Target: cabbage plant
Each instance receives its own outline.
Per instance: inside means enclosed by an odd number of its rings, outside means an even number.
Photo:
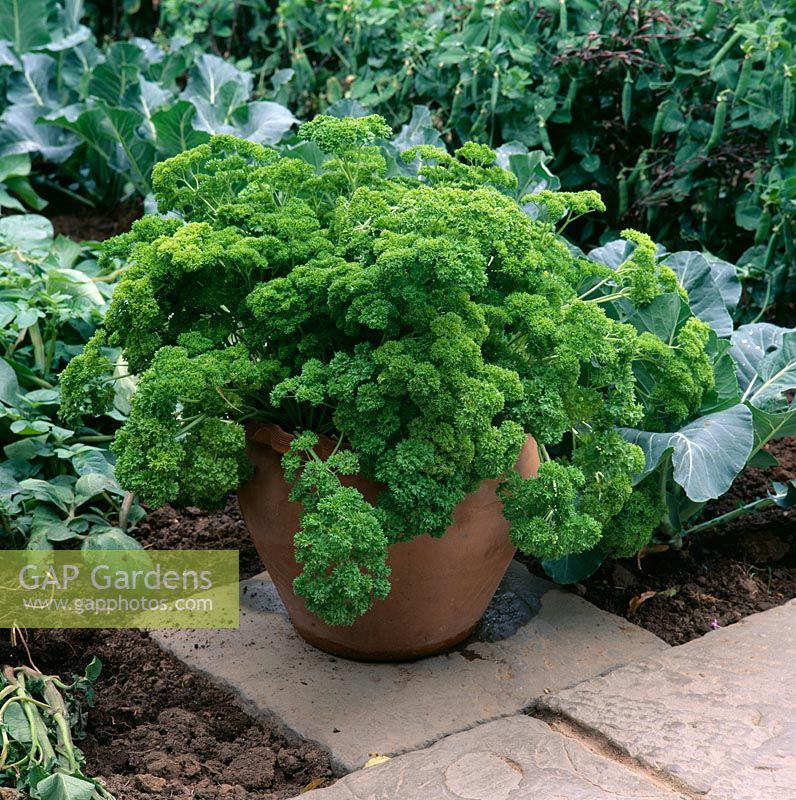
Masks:
[[[208,140],[212,134],[231,133],[262,143],[276,143],[297,122],[285,106],[266,99],[253,99],[254,75],[213,54],[202,53],[183,37],[157,43],[139,36],[102,47],[90,29],[81,23],[84,12],[82,0],[62,4],[49,0],[0,0],[0,177],[4,171],[4,159],[26,155],[48,163],[53,185],[81,203],[115,203],[137,194],[145,196],[149,193],[152,167],[158,161]],[[10,206],[0,191],[0,204]]]
[[[775,505],[786,508],[796,505],[796,482],[773,482],[768,494],[719,516],[704,518],[707,501],[723,496],[746,467],[768,468],[778,465],[776,460],[764,447],[778,438],[796,435],[796,331],[767,323],[745,324],[734,330],[732,319],[742,291],[733,266],[710,255],[691,251],[659,254],[661,262],[670,266],[688,292],[689,308],[711,328],[709,345],[715,381],[700,403],[682,419],[682,425],[662,428],[619,428],[624,438],[642,448],[645,466],[634,475],[635,494],[615,520],[628,530],[640,522],[633,509],[640,495],[647,494],[664,510],[653,531],[652,542],[680,549],[684,538],[748,513]],[[564,582],[574,582],[590,575],[611,553],[599,542],[594,548],[544,565],[553,577]],[[664,339],[676,330],[683,305],[658,298],[645,311],[643,324]],[[590,252],[589,257],[616,269],[628,255],[627,243],[617,240]],[[665,394],[658,395],[661,403],[672,402]],[[648,380],[642,373],[637,374],[642,383]]]

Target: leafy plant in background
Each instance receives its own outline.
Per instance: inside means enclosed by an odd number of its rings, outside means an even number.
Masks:
[[[114,0],[85,0],[86,12],[92,29],[101,37],[112,40],[140,36],[150,38],[161,36],[194,40],[200,49],[226,58],[234,57],[242,67],[253,54],[259,56],[269,41],[273,40],[277,23],[273,4],[267,0],[125,0],[121,3]]]
[[[90,72],[104,58],[79,22],[81,5],[72,2],[59,17],[54,2],[32,0],[38,12],[24,18],[29,30],[16,47],[11,0],[2,0],[0,35],[9,41],[0,58],[9,74],[13,112],[7,112],[5,152],[21,152],[12,141],[32,142],[29,151],[60,163],[81,140],[80,156],[66,164],[73,186],[105,187],[108,200],[147,189],[151,164],[214,131],[249,136],[260,127],[267,110],[248,101],[249,89],[308,114],[329,108],[343,116],[358,108],[380,111],[393,126],[406,121],[415,105],[426,105],[450,144],[473,138],[496,146],[513,140],[556,156],[551,166],[565,189],[598,188],[608,207],[606,217],[580,220],[577,239],[594,244],[611,239],[626,225],[643,228],[672,250],[700,245],[739,266],[746,290],[736,315],[748,322],[773,302],[784,321],[794,290],[796,184],[793,109],[795,23],[787,0],[720,3],[715,0],[650,1],[639,4],[585,0],[442,2],[430,6],[421,0],[283,1],[274,10],[262,1],[198,3],[191,0],[128,4],[127,32],[152,35],[160,28],[172,41],[161,46],[140,38],[114,44],[104,75],[93,80]],[[222,100],[223,118],[205,123],[191,96],[174,83],[204,47],[211,56],[230,55],[254,70],[232,79],[236,107]],[[57,65],[52,78],[36,73],[41,102],[32,97],[26,77],[51,62]],[[92,3],[93,23],[115,15],[109,3]],[[34,124],[39,115],[60,117],[62,129]],[[127,96],[118,87],[140,86]],[[93,176],[81,167],[87,155]],[[287,123],[285,111],[270,110]],[[21,69],[24,53],[31,67]]]
[[[31,167],[30,159],[27,155],[18,154],[12,155],[0,156],[0,213],[5,209],[24,211],[26,207],[36,210],[41,210],[46,206],[46,202],[36,193],[31,184],[29,178]]]
[[[86,197],[95,203],[114,203],[134,193],[148,195],[153,164],[207,140],[212,133],[233,133],[259,142],[276,143],[296,121],[287,108],[270,101],[251,101],[253,76],[214,55],[200,54],[183,39],[175,39],[163,46],[141,38],[111,44],[102,51],[87,28],[79,23],[82,12],[81,2],[70,2],[62,8],[50,0],[34,0],[23,9],[15,0],[0,0],[0,44],[0,72],[4,73],[6,106],[0,118],[0,154],[30,154],[53,164],[53,178],[78,200]]]
[[[294,546],[303,571],[294,585],[311,610],[332,624],[349,624],[389,590],[386,556],[390,543],[422,533],[442,536],[457,504],[485,478],[499,478],[512,540],[524,551],[550,560],[600,545],[613,554],[633,552],[646,543],[664,513],[656,498],[633,492],[632,476],[644,468],[644,452],[617,433],[615,425],[665,431],[693,415],[713,388],[718,350],[708,324],[691,313],[673,270],[657,261],[650,237],[632,230],[624,232],[633,252],[615,269],[578,254],[559,234],[573,219],[603,207],[597,193],[559,193],[541,188],[552,180],[538,154],[502,151],[508,172],[489,148],[470,142],[451,154],[432,144],[406,145],[428,135],[422,113],[390,143],[384,119],[319,117],[299,129],[305,145],[281,153],[224,135],[156,166],[153,181],[162,217],[146,217],[107,245],[106,256],[125,270],[101,330],[62,376],[63,413],[69,424],[107,404],[114,364],[95,356],[103,344],[122,348],[126,363],[139,378],[130,413],[114,442],[120,483],[154,506],[173,500],[202,505],[220,503],[247,473],[244,424],[252,420],[275,421],[298,436],[282,464],[304,513]],[[528,432],[535,436],[542,461],[537,479],[524,480],[512,469]],[[339,479],[354,471],[387,485],[375,506]],[[660,335],[651,325],[660,305],[677,307],[676,327]],[[314,450],[319,434],[350,443],[324,462]],[[632,502],[631,527],[614,522]]]
[[[582,220],[578,240],[596,243],[612,238],[624,225],[642,227],[673,250],[700,244],[740,266],[747,290],[738,315],[749,320],[775,300],[783,320],[796,283],[796,169],[793,86],[796,75],[796,18],[788,0],[721,3],[716,0],[681,0],[675,3],[574,0],[447,2],[360,0],[281,0],[274,19],[255,4],[244,4],[257,37],[227,42],[231,52],[250,57],[261,76],[279,72],[284,83],[283,101],[307,114],[329,108],[351,114],[352,104],[383,114],[393,126],[405,121],[414,105],[426,105],[451,143],[473,139],[495,145],[515,140],[531,148],[541,147],[556,157],[552,167],[566,189],[598,188],[608,206],[606,218]],[[174,0],[169,5],[189,16],[196,41],[209,42],[193,4]],[[220,25],[228,32],[233,5],[225,3]],[[180,30],[174,13],[163,30]]]
[[[211,52],[228,58],[231,54],[246,56],[252,48],[256,48],[259,42],[267,37],[269,28],[275,24],[273,4],[265,0],[168,0],[162,0],[158,6],[158,27],[171,37],[180,36],[192,40],[196,37],[201,45],[206,45]]]
[[[771,494],[707,521],[701,517],[707,502],[726,493],[738,475],[748,467],[767,468],[778,464],[764,448],[769,442],[782,437],[796,435],[796,402],[789,398],[796,387],[796,331],[765,323],[745,324],[733,331],[731,315],[740,297],[741,290],[732,265],[694,251],[659,255],[661,261],[673,269],[688,293],[688,305],[712,330],[709,348],[713,355],[714,386],[703,395],[701,404],[681,420],[681,426],[647,429],[620,428],[625,439],[643,449],[645,466],[634,475],[635,498],[654,497],[661,512],[653,532],[653,541],[680,548],[683,538],[767,506],[793,507],[796,503],[796,482],[773,484]],[[627,319],[641,331],[648,330],[663,340],[675,338],[687,312],[684,298],[662,296],[652,301],[642,314],[632,313]],[[590,575],[610,554],[599,542],[595,549],[544,565],[551,575],[561,582],[574,582]],[[590,252],[589,257],[618,270],[630,255],[626,241],[616,241]],[[669,404],[673,399],[656,394],[651,376],[636,370],[642,393],[651,389],[650,401]],[[634,525],[632,497],[615,521],[628,528]],[[627,315],[620,303],[613,308],[619,320]]]
[[[76,676],[70,684],[65,683],[56,676],[43,674],[34,668],[5,666],[0,671],[0,728],[3,746],[0,752],[0,788],[11,788],[37,800],[114,800],[102,784],[85,775],[85,760],[74,740],[84,737],[85,707],[93,706],[94,690],[93,685],[101,671],[101,663],[95,657],[87,667],[83,676]]]
[[[101,319],[110,297],[112,276],[101,275],[96,261],[81,246],[62,236],[54,238],[50,222],[34,214],[0,218],[0,444],[5,459],[0,461],[0,547],[46,549],[65,542],[79,541],[84,549],[138,548],[137,544],[116,525],[126,519],[132,526],[142,513],[138,506],[130,507],[114,476],[112,457],[106,447],[126,408],[130,387],[123,377],[115,381],[114,408],[106,418],[92,420],[89,427],[70,429],[58,424],[56,417],[60,401],[58,374],[73,356],[81,351]]]
[[[295,62],[296,82],[320,79],[316,92],[327,103],[348,96],[396,121],[408,113],[408,104],[425,103],[456,139],[474,138],[495,144],[513,139],[556,155],[552,167],[565,188],[597,187],[605,198],[612,229],[631,223],[642,227],[674,249],[693,241],[738,263],[748,281],[745,305],[751,314],[776,299],[783,315],[796,280],[796,128],[793,123],[796,22],[787,2],[761,3],[755,0],[721,5],[713,0],[643,4],[580,2],[557,3],[481,2],[465,8],[450,2],[428,16],[423,2],[384,7],[374,2],[318,5],[288,0],[279,6],[283,19],[279,29]],[[579,234],[585,241],[605,234],[604,222],[588,220]],[[333,74],[299,68],[308,59],[314,65],[329,64]]]

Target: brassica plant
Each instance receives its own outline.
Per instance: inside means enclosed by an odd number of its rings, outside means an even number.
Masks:
[[[4,209],[11,209],[19,211],[25,211],[26,207],[36,210],[40,210],[46,206],[46,201],[37,194],[30,182],[31,163],[29,157],[24,154],[0,156],[0,212]]]
[[[171,501],[201,505],[218,503],[246,477],[245,423],[255,420],[274,421],[298,436],[282,463],[304,512],[294,546],[303,571],[294,584],[310,609],[331,624],[349,624],[389,590],[386,556],[390,543],[419,534],[443,535],[456,505],[485,478],[498,478],[512,539],[520,549],[549,561],[600,547],[608,554],[631,554],[647,542],[664,515],[664,502],[633,478],[645,469],[645,451],[616,428],[675,431],[721,391],[715,377],[722,352],[708,323],[693,314],[675,269],[661,262],[648,235],[625,230],[627,253],[614,268],[577,252],[559,233],[572,219],[604,208],[597,192],[559,193],[546,189],[518,197],[517,172],[538,189],[539,155],[514,153],[509,172],[486,145],[465,144],[452,155],[431,143],[398,148],[384,119],[375,115],[355,119],[320,116],[299,129],[305,144],[285,153],[223,135],[156,166],[152,182],[162,216],[147,216],[105,246],[103,264],[124,271],[102,327],[62,376],[62,415],[70,423],[108,407],[114,366],[102,348],[121,348],[128,369],[139,377],[129,417],[114,441],[118,481],[153,507]],[[537,479],[524,480],[512,468],[528,433],[536,437],[542,462]],[[375,506],[338,478],[355,471],[386,485]],[[324,462],[314,451],[319,434],[348,444]]]
[[[153,164],[207,140],[212,134],[231,133],[262,143],[276,143],[297,120],[280,103],[252,97],[255,76],[216,55],[201,53],[181,37],[160,44],[143,38],[113,42],[104,49],[81,20],[84,11],[81,0],[60,5],[52,0],[0,0],[0,81],[4,91],[0,99],[0,156],[27,154],[50,163],[51,184],[82,203],[116,203],[135,194],[148,195]]]
[[[734,266],[707,254],[688,252],[660,253],[658,259],[672,268],[687,291],[690,309],[711,328],[709,344],[714,374],[713,385],[703,394],[701,403],[682,417],[681,424],[618,429],[626,440],[642,447],[645,465],[634,476],[635,494],[613,521],[627,532],[640,525],[646,529],[646,522],[634,512],[641,496],[649,496],[662,511],[653,531],[653,542],[679,549],[684,538],[750,512],[774,505],[786,508],[796,505],[796,481],[773,483],[769,494],[717,517],[704,519],[706,502],[724,494],[747,467],[767,468],[778,464],[764,446],[776,439],[796,434],[796,406],[792,394],[796,387],[796,331],[767,323],[746,324],[733,331],[732,316],[741,293]],[[630,321],[664,339],[673,337],[685,310],[683,302],[669,303],[659,297],[646,308],[642,316],[631,312]],[[590,550],[544,564],[549,573],[561,582],[573,582],[588,576],[611,554],[602,541]],[[629,255],[626,241],[615,241],[589,252],[589,257],[616,269]],[[636,368],[642,392],[652,391],[661,405],[671,405],[677,398],[656,386],[653,378]]]

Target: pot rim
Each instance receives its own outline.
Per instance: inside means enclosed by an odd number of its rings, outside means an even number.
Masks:
[[[271,422],[249,422],[245,427],[247,440],[270,447],[279,454],[287,453],[291,443],[296,438],[294,434],[288,433],[279,424]],[[323,434],[316,434],[318,438],[318,443],[315,448],[316,453],[324,460],[335,450],[338,443]],[[345,448],[351,448],[345,441],[341,447]]]

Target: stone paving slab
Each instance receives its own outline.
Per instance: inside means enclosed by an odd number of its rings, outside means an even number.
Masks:
[[[708,633],[704,637],[543,699],[544,707],[566,715],[581,726],[601,734],[641,763],[671,776],[708,800],[796,800],[796,600],[786,605],[757,614],[727,628]]]
[[[240,630],[152,631],[153,638],[192,668],[205,672],[214,682],[233,690],[250,713],[279,720],[284,730],[316,742],[330,751],[334,769],[339,773],[361,768],[372,752],[391,755],[421,748],[449,734],[464,730],[478,723],[518,713],[546,692],[565,688],[609,669],[669,649],[659,638],[529,574],[524,566],[513,562],[476,635],[450,653],[409,663],[379,664],[349,661],[325,654],[305,644],[293,630],[270,579],[265,573],[243,583]]]
[[[444,738],[430,748],[400,756],[386,763],[352,773],[326,789],[317,790],[301,796],[318,800],[443,800],[447,799],[484,800],[679,800],[680,796],[652,784],[647,779],[593,753],[577,742],[557,734],[541,721],[529,717],[515,716],[488,723],[469,731]]]

